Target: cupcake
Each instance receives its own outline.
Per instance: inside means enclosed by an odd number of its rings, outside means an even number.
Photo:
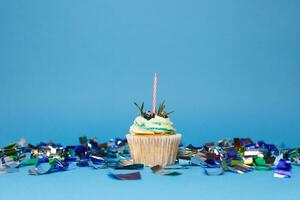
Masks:
[[[159,105],[157,112],[155,108],[156,96],[156,81],[154,84],[153,107],[152,111],[144,112],[144,102],[139,106],[136,102],[135,104],[140,111],[140,116],[136,117],[133,124],[130,128],[130,133],[126,135],[128,143],[130,149],[131,157],[134,163],[144,163],[145,166],[153,166],[158,165],[165,166],[174,164],[177,154],[179,143],[180,145],[181,134],[176,133],[176,129],[174,128],[173,124],[168,116],[172,112],[165,112],[165,104],[164,102]]]

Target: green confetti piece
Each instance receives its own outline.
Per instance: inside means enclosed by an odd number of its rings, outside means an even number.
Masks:
[[[244,161],[242,160],[231,160],[230,166],[231,165],[232,166],[239,165],[243,165],[244,163]]]
[[[36,165],[38,161],[38,158],[33,158],[25,160],[22,162],[23,167],[24,166]]]
[[[263,159],[265,158],[259,157],[258,156],[254,158],[254,164],[258,166],[265,166],[266,165],[266,161]]]
[[[267,171],[273,169],[269,166],[255,166],[254,168],[259,171]]]

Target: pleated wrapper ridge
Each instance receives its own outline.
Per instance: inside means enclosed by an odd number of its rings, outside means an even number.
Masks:
[[[126,136],[128,143],[130,149],[131,157],[134,163],[144,163],[145,166],[153,166],[158,165],[165,166],[174,164],[176,159],[178,148],[181,138],[181,134],[165,135],[145,135],[131,134],[127,134]]]

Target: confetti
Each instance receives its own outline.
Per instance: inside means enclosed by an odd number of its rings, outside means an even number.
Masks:
[[[196,146],[192,144],[185,146],[181,145],[178,149],[178,153],[175,165],[163,167],[158,165],[151,168],[153,174],[176,176],[181,174],[178,170],[193,168],[198,168],[203,170],[205,175],[212,176],[217,176],[226,173],[231,173],[242,174],[257,170],[263,171],[270,170],[274,170],[274,177],[281,178],[291,178],[292,174],[292,166],[300,166],[300,148],[287,148],[282,145],[278,146],[261,141],[255,142],[249,138],[233,138],[232,140],[226,139],[221,140],[215,143],[211,142],[205,143],[201,146]],[[107,142],[99,143],[96,138],[89,138],[83,136],[79,138],[79,144],[65,146],[51,141],[46,143],[42,142],[36,145],[29,144],[23,139],[16,143],[0,148],[0,174],[14,173],[19,171],[20,168],[26,166],[33,166],[27,171],[31,175],[41,175],[67,171],[70,165],[80,167],[89,167],[93,169],[105,169],[109,168],[119,170],[140,170],[144,168],[144,163],[134,163],[130,156],[128,145],[126,139],[118,138],[112,139]],[[112,173],[108,176],[123,180],[131,180],[131,178],[139,178],[140,174],[135,173],[125,174],[114,174]]]
[[[139,180],[141,179],[141,175],[140,172],[135,172],[133,173],[121,174],[117,174],[109,173],[108,176],[114,179],[121,180]]]
[[[291,161],[282,159],[280,159],[277,165],[274,173],[274,177],[281,178],[290,178],[291,176],[291,169],[292,169],[291,165]]]
[[[114,168],[118,170],[124,170],[122,169],[127,170],[133,170],[142,169],[144,168],[144,164],[140,163],[137,164],[125,165],[116,166],[118,167]]]
[[[162,166],[158,165],[151,167],[152,172],[156,174],[163,175],[172,176],[176,176],[181,175],[181,173],[176,171],[168,170],[164,169]]]

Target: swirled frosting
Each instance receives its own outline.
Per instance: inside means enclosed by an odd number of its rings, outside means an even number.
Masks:
[[[176,129],[173,127],[173,123],[171,122],[169,118],[165,118],[155,115],[155,117],[149,120],[148,120],[141,116],[136,117],[133,124],[130,128],[130,133],[135,134],[163,134],[161,133],[168,134],[174,134],[176,133]]]

